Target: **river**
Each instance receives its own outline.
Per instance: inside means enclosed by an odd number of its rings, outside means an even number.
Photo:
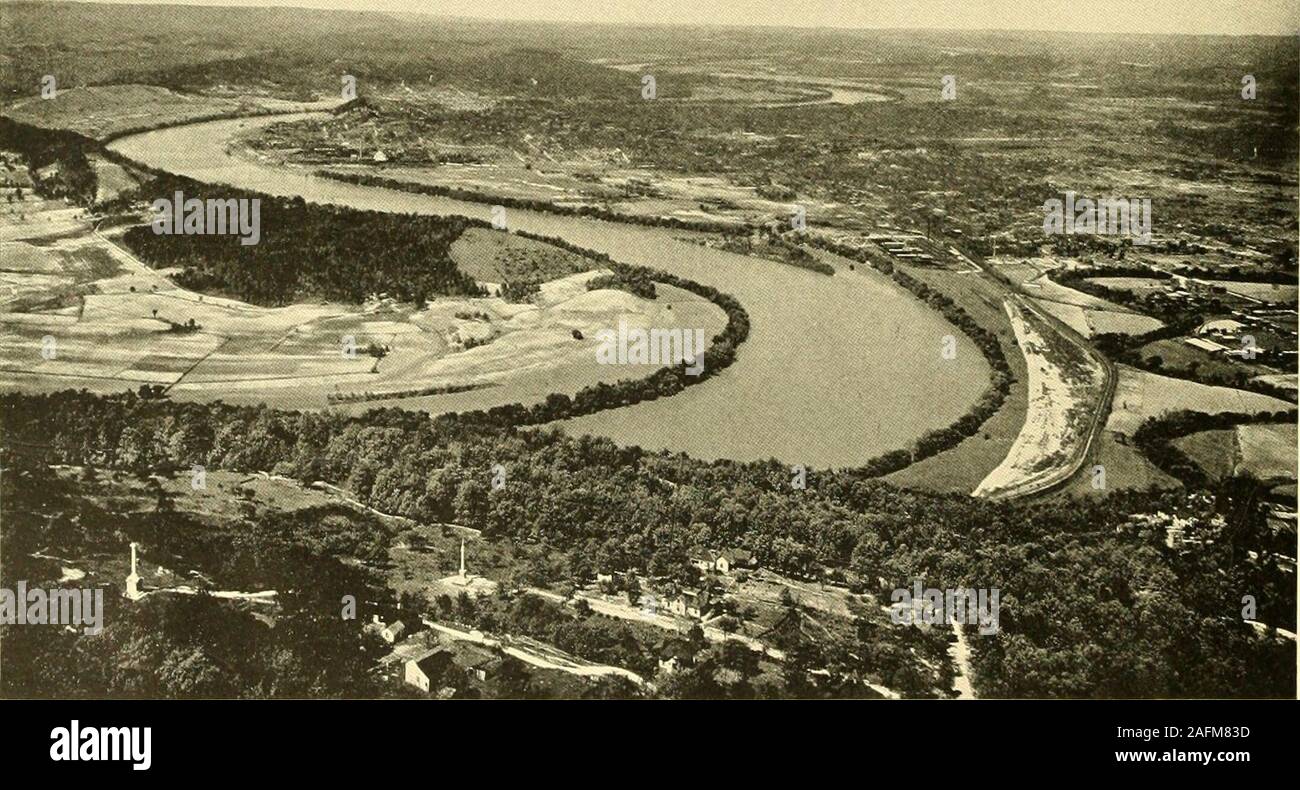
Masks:
[[[698,458],[750,460],[772,458],[819,467],[855,465],[887,451],[904,447],[930,429],[948,425],[966,411],[988,385],[988,366],[977,348],[945,320],[884,276],[861,269],[829,276],[765,260],[728,253],[680,240],[679,231],[511,209],[507,215],[510,228],[560,237],[628,263],[657,267],[737,296],[750,315],[751,332],[733,364],[717,376],[672,397],[568,420],[566,430],[606,436],[621,444],[685,451]],[[350,184],[314,177],[306,170],[226,153],[230,139],[286,117],[209,122],[168,128],[119,139],[109,147],[138,162],[203,181],[361,209],[492,218],[489,205]],[[946,361],[940,352],[946,335],[957,337],[957,358]]]

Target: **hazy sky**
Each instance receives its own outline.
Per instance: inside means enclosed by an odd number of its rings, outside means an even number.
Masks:
[[[295,0],[170,0],[174,2],[201,5],[274,6],[404,11],[510,20],[591,21],[618,23],[658,23],[760,25],[811,27],[903,27],[949,29],[1012,29],[1152,33],[1297,34],[1300,30],[1300,3],[1295,0]],[[133,0],[152,3],[162,0]]]

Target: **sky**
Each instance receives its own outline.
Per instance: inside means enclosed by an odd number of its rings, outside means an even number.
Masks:
[[[415,12],[502,20],[587,21],[619,23],[755,25],[803,27],[1047,30],[1118,33],[1228,34],[1300,34],[1300,2],[1296,0],[199,0],[169,0],[170,4],[298,7]],[[162,5],[164,0],[132,0]]]

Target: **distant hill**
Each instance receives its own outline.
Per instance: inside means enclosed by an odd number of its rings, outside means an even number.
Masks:
[[[79,87],[59,91],[53,100],[36,97],[22,100],[4,111],[4,115],[22,123],[41,128],[67,130],[92,139],[101,140],[127,131],[195,120],[202,118],[251,111],[255,109],[235,100],[179,94],[165,88],[147,85],[128,84],[111,86]]]

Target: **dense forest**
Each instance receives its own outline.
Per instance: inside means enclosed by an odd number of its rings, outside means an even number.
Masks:
[[[257,305],[284,305],[303,298],[318,297],[356,303],[373,294],[385,293],[416,304],[438,295],[483,295],[472,279],[458,270],[450,256],[450,246],[469,226],[487,227],[468,218],[394,214],[307,203],[300,198],[285,199],[207,184],[176,176],[158,176],[138,190],[140,197],[170,200],[179,191],[186,199],[259,199],[261,234],[259,243],[244,245],[237,234],[159,234],[149,225],[128,229],[123,241],[140,258],[155,267],[182,267],[177,284],[199,291],[227,293]]]
[[[483,529],[485,538],[530,545],[554,558],[546,567],[556,583],[625,568],[667,577],[686,567],[691,549],[701,545],[747,547],[766,566],[797,576],[838,578],[877,594],[919,578],[936,587],[999,588],[1002,592],[1001,633],[992,637],[971,637],[976,687],[988,696],[1286,696],[1294,690],[1295,646],[1260,636],[1239,615],[1242,594],[1259,595],[1261,621],[1283,623],[1294,610],[1293,594],[1275,565],[1249,561],[1245,548],[1260,545],[1268,531],[1262,502],[1230,480],[1192,498],[1183,492],[1117,492],[1102,500],[992,504],[965,496],[904,491],[870,478],[861,470],[809,472],[807,490],[793,490],[783,463],[700,462],[679,454],[618,447],[608,440],[510,428],[388,409],[353,417],[138,398],[65,393],[0,396],[0,425],[6,444],[40,460],[156,472],[190,467],[272,471],[306,481],[329,480],[376,508],[425,523],[451,521]],[[1225,531],[1221,538],[1190,556],[1164,547],[1164,531],[1133,522],[1132,514],[1164,511]],[[506,468],[505,487],[491,486],[494,464]]]
[[[93,169],[85,152],[99,149],[98,143],[69,131],[41,129],[0,116],[0,149],[17,152],[33,173],[34,192],[46,198],[65,198],[74,203],[85,205],[93,202],[96,192],[96,177]],[[58,165],[49,176],[42,178],[34,172],[53,164]]]

